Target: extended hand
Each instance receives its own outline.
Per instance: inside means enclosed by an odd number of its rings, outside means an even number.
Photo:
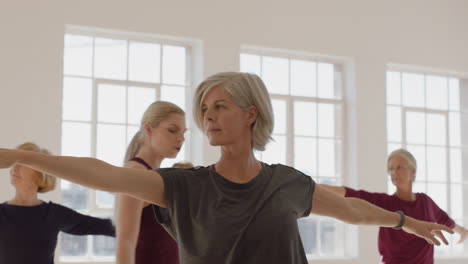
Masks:
[[[451,229],[444,225],[437,224],[423,221],[420,221],[413,218],[407,216],[405,225],[403,226],[403,230],[408,233],[413,234],[420,237],[424,239],[429,243],[439,246],[440,244],[436,237],[442,240],[445,245],[448,245],[448,242],[442,233],[442,230],[452,234],[455,233]]]
[[[458,242],[456,243],[463,243],[468,237],[468,231],[467,229],[463,229],[463,231],[464,232],[460,233],[460,238]]]
[[[8,168],[12,166],[17,162],[18,158],[18,152],[17,150],[5,149],[0,148],[0,169],[4,168]]]

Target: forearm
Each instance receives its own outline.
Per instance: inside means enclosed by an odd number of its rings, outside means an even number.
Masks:
[[[124,190],[126,179],[123,177],[121,172],[122,168],[116,167],[102,161],[92,158],[84,158],[46,155],[27,151],[20,151],[17,163],[27,166],[39,171],[67,180],[81,185],[95,189],[112,192],[119,192]]]
[[[398,225],[401,218],[399,214],[394,212],[391,212],[376,206],[364,200],[356,198],[348,198],[346,199],[349,204],[349,209],[343,211],[343,221],[353,224],[366,225],[376,225],[384,227],[394,227]]]

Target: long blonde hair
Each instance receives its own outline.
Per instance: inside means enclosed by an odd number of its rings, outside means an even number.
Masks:
[[[40,175],[39,179],[37,183],[38,187],[38,192],[41,193],[45,193],[55,189],[56,183],[56,177],[38,171],[39,175]],[[41,148],[35,144],[30,142],[26,142],[16,147],[16,149],[20,150],[31,151],[40,153],[48,155],[52,155],[51,154],[47,149]]]
[[[125,155],[124,162],[128,161],[136,156],[144,141],[144,125],[149,124],[155,129],[160,123],[162,121],[167,118],[170,114],[175,113],[185,115],[185,112],[178,106],[172,103],[164,101],[156,101],[149,106],[143,115],[140,125],[140,129],[134,136],[129,144]]]

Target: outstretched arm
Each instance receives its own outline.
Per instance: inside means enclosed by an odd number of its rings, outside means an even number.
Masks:
[[[348,223],[360,225],[376,225],[384,227],[394,227],[398,225],[401,219],[400,214],[388,211],[357,198],[345,198],[327,190],[319,185],[317,185],[312,200],[312,212],[319,215],[329,216]],[[417,220],[413,218],[406,216],[406,221],[403,227],[404,231],[418,236],[425,239],[428,243],[432,244],[441,245],[437,238],[441,239],[445,244],[449,244],[440,230],[453,233],[451,229],[445,226]]]
[[[345,187],[339,186],[334,186],[322,184],[318,184],[318,186],[319,186],[338,195],[344,197],[346,195],[346,191]]]
[[[154,171],[117,167],[93,158],[83,158],[45,155],[36,152],[16,150],[0,149],[0,168],[7,168],[17,163],[30,167],[35,170],[49,174],[93,189],[111,192],[122,193],[150,203],[156,204],[162,207],[166,207],[166,202],[164,198],[164,183],[160,174]]]

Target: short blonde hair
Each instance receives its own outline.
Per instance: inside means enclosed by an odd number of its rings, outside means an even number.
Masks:
[[[198,127],[203,131],[203,114],[201,110],[202,103],[207,93],[212,89],[216,87],[223,87],[226,92],[230,95],[237,106],[244,110],[251,106],[255,106],[259,112],[256,120],[252,127],[252,147],[257,150],[264,151],[267,143],[272,139],[271,135],[273,130],[274,122],[273,112],[270,98],[266,87],[261,78],[256,75],[248,73],[232,72],[223,72],[211,76],[204,80],[198,87],[195,94],[193,109],[194,118]]]
[[[387,164],[389,164],[391,158],[398,156],[404,159],[408,164],[409,168],[413,169],[416,173],[417,169],[417,162],[413,155],[408,151],[405,149],[401,148],[391,152],[387,160]]]
[[[170,114],[175,113],[185,116],[185,112],[178,106],[170,102],[162,101],[156,101],[151,104],[145,111],[141,120],[140,127],[139,131],[135,134],[128,147],[124,158],[124,162],[128,161],[135,157],[142,145],[144,140],[143,128],[145,124],[150,124],[154,128],[158,127],[159,123],[166,119]]]
[[[41,193],[45,193],[55,189],[56,183],[56,177],[38,171],[39,177],[39,179],[37,183],[38,187],[38,192]],[[48,155],[51,155],[50,151],[46,149],[42,149],[37,145],[33,143],[29,142],[26,142],[16,147],[16,149],[20,150],[31,151],[40,153]]]

